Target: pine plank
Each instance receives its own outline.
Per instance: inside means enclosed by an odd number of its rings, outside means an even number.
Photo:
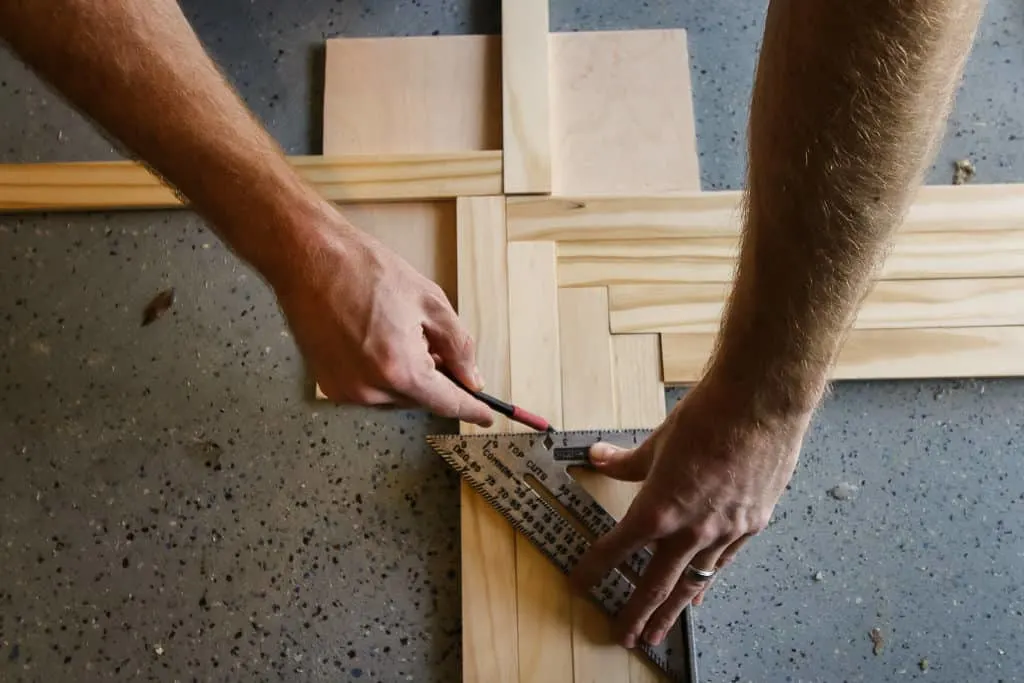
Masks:
[[[516,0],[501,2],[502,26],[503,148],[507,162],[505,167],[504,190],[506,194],[546,194],[551,192],[552,182],[549,75],[549,0]]]
[[[463,680],[469,682],[518,683],[519,677],[515,563],[515,533],[501,515],[462,481],[461,500],[462,591],[467,598],[462,601],[463,637]],[[459,298],[460,317],[475,340],[484,340],[477,348],[478,365],[490,391],[499,396],[509,396],[511,388],[509,338],[508,293],[504,197],[459,198],[457,203]],[[466,434],[509,432],[509,421],[499,414],[491,428],[484,429],[468,423],[460,423],[460,432]]]
[[[512,401],[544,417],[558,429],[562,424],[562,408],[560,342],[555,246],[548,242],[508,243],[509,315]],[[520,680],[524,682],[573,681],[573,653],[571,607],[572,591],[566,576],[526,539],[516,538],[516,562]],[[513,422],[512,431],[530,431],[525,427]]]
[[[603,288],[577,289],[558,290],[559,308],[563,406],[563,419],[566,430],[605,429],[618,425],[614,378],[612,338],[609,331],[607,290]],[[612,638],[610,619],[586,597],[576,595],[572,601],[574,677],[576,683],[596,681],[629,681],[629,655]],[[572,474],[614,517],[621,518],[632,499],[632,491],[611,479],[592,472],[580,470]]]
[[[501,188],[502,156],[500,151],[472,151],[454,153],[321,156],[293,156],[288,159],[302,177],[315,186],[322,196],[332,201],[347,203],[380,200],[450,199],[456,197],[499,193]],[[0,212],[104,210],[135,209],[168,209],[185,207],[188,203],[144,166],[132,161],[0,164]]]
[[[617,405],[617,415],[616,426],[624,429],[655,429],[664,421],[667,412],[665,390],[662,378],[659,336],[651,334],[612,335],[615,393]],[[654,683],[665,679],[664,675],[642,656],[631,656],[630,661],[630,683]],[[640,483],[621,482],[617,484],[622,499],[631,501],[641,487]],[[699,182],[695,176],[692,181]],[[620,511],[624,514],[627,507]]]
[[[587,287],[619,285],[732,282],[739,252],[739,239],[723,237],[649,240],[572,241],[559,243],[559,285],[565,287]],[[966,230],[946,233],[897,233],[891,251],[879,274],[879,279],[898,280],[1003,277],[1024,277],[1024,230]]]
[[[514,241],[538,239],[561,242],[570,241],[641,240],[676,238],[736,238],[741,232],[741,195],[740,191],[696,192],[681,191],[668,196],[668,191],[646,191],[594,197],[580,191],[574,196],[544,197],[518,197],[510,200],[508,207],[509,239]],[[926,186],[920,188],[900,229],[902,233],[918,232],[922,233],[981,232],[1024,229],[1024,184],[992,184],[994,185]]]
[[[1024,326],[1005,327],[853,330],[849,335],[830,376],[835,381],[849,380],[1012,377],[1024,375]],[[690,385],[699,380],[712,351],[715,338],[713,334],[666,334],[661,337],[664,381],[670,385]]]
[[[853,327],[860,330],[883,329],[982,327],[1024,325],[1024,278],[976,278],[943,280],[889,280],[877,282],[862,304]],[[696,283],[669,285],[623,285],[609,288],[611,329],[615,333],[713,333],[717,331],[731,286],[725,283]]]

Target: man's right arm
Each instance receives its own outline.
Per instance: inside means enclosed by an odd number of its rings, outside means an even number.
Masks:
[[[0,0],[0,35],[28,65],[186,197],[224,241],[271,283],[305,358],[330,399],[366,404],[397,403],[423,405],[441,415],[489,425],[491,412],[434,369],[433,353],[467,385],[478,386],[472,342],[440,288],[420,275],[401,258],[354,227],[297,175],[277,145],[248,111],[209,58],[174,0]]]
[[[580,585],[589,586],[641,546],[657,545],[651,563],[618,619],[624,644],[632,646],[639,638],[658,643],[684,608],[707,587],[683,571],[688,565],[711,572],[727,564],[748,539],[764,529],[797,464],[801,444],[844,338],[935,151],[983,9],[981,0],[872,0],[844,1],[771,0],[754,90],[749,135],[750,155],[743,240],[739,268],[710,369],[644,444],[629,452],[598,445],[591,454],[599,470],[616,477],[646,481],[621,523],[592,546],[575,573]]]

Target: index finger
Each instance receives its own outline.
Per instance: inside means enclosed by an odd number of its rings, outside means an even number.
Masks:
[[[472,395],[459,387],[443,374],[433,367],[412,381],[409,386],[400,388],[404,395],[436,414],[443,417],[454,418],[486,428],[493,424],[494,418],[491,409]]]

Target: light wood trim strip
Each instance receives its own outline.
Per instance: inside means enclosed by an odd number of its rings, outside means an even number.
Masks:
[[[831,380],[918,379],[943,379],[1024,376],[1024,326],[995,327],[861,330],[851,331],[831,374]],[[664,381],[670,385],[691,385],[698,381],[713,350],[715,336],[711,334],[666,334],[661,337]]]
[[[513,402],[548,419],[557,430],[562,428],[562,408],[558,302],[554,244],[548,241],[508,244],[510,352],[511,362],[511,397]],[[565,575],[526,539],[520,536],[516,543],[517,596],[520,680],[524,683],[573,680],[571,601],[573,592]],[[531,431],[513,422],[512,431]]]
[[[862,304],[854,325],[854,329],[929,328],[945,328],[1024,325],[1024,278],[982,278],[974,279],[884,281],[877,282]],[[609,288],[611,330],[615,333],[713,333],[718,330],[730,286],[722,283],[620,286]]]
[[[460,492],[462,565],[461,576],[463,594],[475,598],[462,601],[463,624],[472,625],[463,629],[463,680],[469,682],[519,683],[515,532],[501,515],[463,481]],[[457,199],[458,301],[460,317],[474,339],[487,341],[477,346],[477,363],[490,391],[499,396],[509,396],[511,388],[509,338],[508,289],[504,197],[496,196]],[[468,423],[460,422],[460,433],[469,434],[509,432],[509,420],[497,414],[492,428],[484,429]]]
[[[318,156],[294,156],[288,158],[303,177],[313,184],[326,199],[339,202],[384,201],[428,199],[450,199],[460,196],[493,195],[502,194],[502,151],[474,151],[468,152],[414,154]],[[154,209],[176,208],[184,205],[176,195],[144,166],[132,161],[110,161],[0,165],[0,211],[9,212],[75,210]]]
[[[549,76],[549,0],[506,0],[501,2],[502,24],[503,150],[505,154],[504,189],[505,194],[547,194],[551,192],[552,176]]]
[[[572,241],[559,243],[558,284],[563,287],[584,287],[651,284],[707,283],[725,283],[733,281],[740,241],[734,237],[647,240]],[[1003,277],[1024,277],[1024,230],[967,230],[931,233],[901,232],[896,235],[892,249],[881,270],[878,280],[901,280]]]
[[[509,240],[550,240],[554,241],[635,240],[707,237],[735,237],[740,234],[741,194],[738,190],[713,192],[692,192],[661,196],[575,197],[515,197],[508,204]],[[921,188],[901,228],[902,232],[939,232],[1009,230],[1024,230],[1024,184],[994,184],[990,185],[926,186]]]

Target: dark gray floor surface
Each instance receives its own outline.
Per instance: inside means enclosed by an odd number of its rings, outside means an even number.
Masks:
[[[419,414],[331,409],[305,401],[301,361],[266,288],[188,212],[0,217],[0,680],[457,680],[460,669],[457,481],[424,445],[425,434],[455,427]],[[1021,381],[843,383],[822,407],[793,483],[767,532],[750,544],[697,613],[702,681],[1024,681],[1024,473]],[[318,152],[323,39],[331,36],[497,32],[497,2],[462,0],[312,0],[185,2],[200,34],[256,112],[291,153]],[[659,1],[552,1],[553,29],[680,27],[689,29],[704,188],[740,187],[746,107],[764,3]],[[928,182],[949,183],[952,160],[968,156],[978,165],[977,182],[1020,182],[1024,137],[1024,7],[1015,0],[991,1],[944,146]],[[112,147],[5,53],[0,56],[0,161],[110,159]],[[140,330],[140,311],[156,291],[176,286],[178,303],[160,323]],[[843,482],[858,487],[850,500],[836,501],[826,491]],[[876,626],[885,636],[885,649],[876,657],[867,633]]]

